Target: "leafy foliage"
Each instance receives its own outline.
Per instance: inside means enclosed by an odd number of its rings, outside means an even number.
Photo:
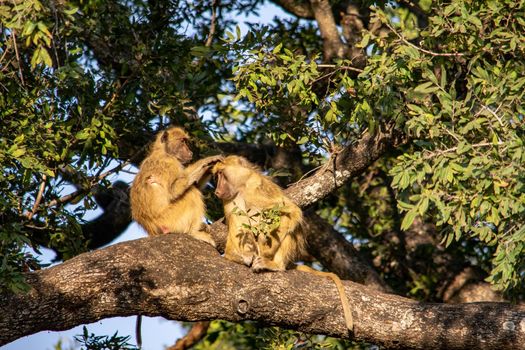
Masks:
[[[196,350],[233,349],[271,349],[288,350],[304,348],[311,349],[357,349],[360,347],[354,347],[348,342],[320,336],[313,336],[274,327],[264,328],[253,322],[246,322],[237,324],[233,324],[225,321],[213,321],[211,325],[206,337],[194,347]]]
[[[393,187],[399,190],[399,206],[405,213],[401,229],[408,229],[416,217],[427,215],[434,218],[437,226],[442,228],[443,239],[447,247],[453,240],[460,241],[466,236],[496,247],[493,269],[489,280],[496,283],[500,289],[522,288],[519,275],[525,270],[522,259],[516,258],[523,255],[522,246],[515,244],[524,225],[525,201],[523,182],[524,165],[522,87],[525,82],[525,64],[511,57],[519,57],[525,46],[515,44],[517,31],[523,30],[523,17],[514,17],[509,24],[508,41],[502,39],[499,24],[514,13],[513,5],[505,9],[492,2],[470,4],[454,2],[441,8],[428,20],[440,26],[420,34],[424,47],[429,46],[438,39],[443,50],[457,55],[448,56],[423,51],[407,44],[395,48],[395,54],[390,56],[390,60],[411,62],[411,69],[420,76],[420,80],[406,91],[409,118],[404,127],[414,141],[413,151],[399,156],[397,164],[390,170]],[[505,55],[508,59],[500,60]]]
[[[231,214],[246,217],[249,221],[241,226],[253,234],[257,242],[259,235],[265,236],[269,241],[271,238],[271,234],[275,232],[280,226],[282,214],[282,205],[276,205],[271,208],[266,208],[260,211],[255,212],[251,211],[247,212],[235,207]]]
[[[94,334],[89,334],[88,329],[84,326],[82,335],[75,336],[75,340],[80,344],[80,350],[138,350],[139,348],[128,343],[130,336],[118,336],[117,332],[111,336],[98,336]]]

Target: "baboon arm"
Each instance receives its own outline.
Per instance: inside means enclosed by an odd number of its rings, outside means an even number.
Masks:
[[[211,156],[200,160],[190,165],[186,168],[186,172],[188,175],[189,180],[196,184],[204,175],[210,169],[213,164],[223,159],[223,156]]]
[[[200,181],[213,164],[222,159],[222,156],[212,156],[200,160],[190,165],[185,169],[184,173],[179,176],[175,178],[170,187],[170,191],[171,201],[176,200],[184,194],[191,186],[198,185]]]
[[[181,174],[180,176],[175,179],[174,180],[171,184],[170,189],[170,201],[175,201],[179,199],[190,187],[194,185],[194,181],[193,183],[190,178],[185,174]]]

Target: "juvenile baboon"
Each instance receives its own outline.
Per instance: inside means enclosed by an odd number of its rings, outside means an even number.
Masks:
[[[242,157],[234,156],[229,156],[214,165],[212,172],[216,177],[216,189],[215,194],[223,201],[224,211],[228,228],[228,234],[225,252],[225,258],[251,267],[254,272],[271,271],[281,271],[292,267],[305,272],[332,279],[336,285],[342,305],[347,328],[353,331],[353,320],[349,304],[344,291],[344,287],[338,276],[332,273],[318,271],[304,265],[293,265],[293,262],[303,254],[305,247],[305,241],[302,229],[302,221],[303,217],[301,209],[286,196],[281,188],[260,172],[257,168]]]
[[[305,241],[301,231],[302,213],[301,209],[285,196],[280,187],[258,171],[256,167],[243,158],[236,156],[229,156],[214,165],[212,172],[216,175],[217,185],[215,193],[223,202],[225,215],[228,227],[228,236],[225,251],[225,257],[229,259],[252,267],[254,271],[283,271],[303,253]]]

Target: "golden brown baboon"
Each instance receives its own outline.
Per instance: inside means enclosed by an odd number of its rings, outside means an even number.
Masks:
[[[130,194],[132,217],[151,235],[170,233],[186,233],[215,246],[215,242],[205,230],[205,226],[203,222],[205,207],[201,192],[198,188],[199,182],[205,182],[205,175],[214,163],[220,160],[223,156],[214,156],[202,159],[186,167],[184,165],[190,162],[193,155],[188,145],[188,136],[182,128],[172,127],[158,134],[155,141],[151,147],[149,154],[143,161],[132,185]]]
[[[301,255],[304,248],[304,237],[301,232],[302,213],[301,209],[285,196],[280,187],[258,171],[256,167],[243,158],[236,156],[228,156],[222,161],[215,164],[212,171],[217,177],[216,195],[223,201],[225,215],[228,226],[228,236],[225,251],[225,257],[229,259],[252,267],[253,271],[283,271]]]
[[[229,156],[214,165],[212,172],[216,177],[216,195],[223,201],[224,211],[228,228],[228,235],[225,250],[225,258],[251,267],[254,272],[269,271],[282,271],[292,266],[294,261],[304,253],[305,241],[301,226],[303,217],[301,209],[286,196],[281,188],[260,172],[256,167],[240,156]],[[342,304],[346,325],[349,330],[353,330],[353,321],[351,311],[341,281],[337,275],[312,269],[307,266],[297,265],[296,269],[332,279],[336,285]]]

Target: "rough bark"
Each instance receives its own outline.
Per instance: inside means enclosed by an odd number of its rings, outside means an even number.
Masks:
[[[328,267],[330,271],[338,275],[341,279],[348,280],[363,284],[379,291],[386,292],[391,292],[391,289],[371,266],[360,255],[353,245],[349,242],[327,222],[313,212],[310,212],[305,214],[304,226],[308,244],[308,250],[324,267]]]
[[[314,19],[314,13],[308,1],[303,2],[295,0],[280,0],[276,1],[271,1],[282,8],[286,11],[291,14],[300,18],[310,19]]]
[[[452,282],[448,285],[443,294],[443,301],[449,303],[459,303],[483,301],[505,301],[501,293],[494,290],[490,284],[483,281],[484,276],[481,271],[472,267],[468,267],[456,275]]]
[[[84,254],[52,268],[28,274],[27,279],[32,288],[28,294],[0,295],[0,345],[42,330],[60,330],[114,316],[127,316],[139,313],[150,316],[162,316],[168,319],[188,321],[223,319],[231,321],[254,320],[266,325],[275,325],[305,332],[368,341],[391,348],[450,349],[516,349],[525,347],[525,308],[504,303],[443,304],[418,303],[395,295],[381,293],[355,283],[345,282],[346,295],[351,302],[355,324],[354,336],[347,331],[335,286],[330,280],[299,271],[256,274],[244,266],[230,262],[223,258],[210,246],[184,235],[164,235],[117,244],[107,248]]]
[[[324,61],[329,61],[333,58],[344,58],[346,51],[346,47],[342,41],[336,25],[331,6],[328,0],[310,0],[312,10],[319,27],[323,41],[323,49]]]
[[[354,144],[346,147],[336,154],[318,171],[314,175],[303,180],[286,190],[287,195],[296,203],[301,207],[304,208],[318,201],[326,196],[342,185],[351,178],[363,171],[381,156],[385,154],[388,150],[392,150],[406,141],[402,135],[398,135],[393,131],[379,132],[374,135],[366,133]]]

